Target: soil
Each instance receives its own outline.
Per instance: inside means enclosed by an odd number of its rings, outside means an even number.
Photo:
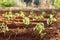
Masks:
[[[44,28],[46,29],[42,32],[47,33],[43,35],[43,37],[40,36],[38,32],[39,31],[34,30],[36,31],[33,30],[34,27],[31,27],[31,24],[29,27],[25,27],[25,28],[21,26],[22,27],[18,28],[16,27],[18,26],[10,25],[12,27],[8,32],[4,33],[0,33],[0,40],[60,40],[60,14],[58,17],[58,13],[56,16],[57,20],[57,22],[56,22],[50,26]],[[14,28],[15,27],[17,28]],[[12,28],[13,28],[13,29],[12,30]]]
[[[50,26],[45,28],[44,33],[47,33],[42,37],[44,38],[40,38],[40,37],[37,31],[33,31],[32,28],[28,28],[24,29],[23,28],[16,30],[18,29],[13,30],[15,29],[10,29],[10,31],[5,33],[5,36],[4,33],[1,33],[0,36],[0,40],[60,40],[60,27],[59,29],[60,22],[57,22],[55,23]],[[10,35],[10,39],[9,37]],[[20,30],[20,31],[19,32],[19,30]]]
[[[60,40],[60,13],[57,13],[56,16],[57,22],[53,24],[45,29],[46,35],[41,39],[44,40]]]
[[[43,38],[40,38],[40,37],[37,31],[33,31],[32,28],[23,29],[23,28],[22,29],[10,29],[10,31],[5,33],[5,36],[4,33],[0,33],[0,40],[60,40],[60,28],[58,27],[60,24],[58,23],[58,24],[55,23],[55,24],[52,25],[50,26],[45,28],[44,33],[47,33],[43,36]],[[11,37],[9,38],[9,36]],[[57,25],[58,25],[58,26]],[[20,30],[20,31],[19,31]]]

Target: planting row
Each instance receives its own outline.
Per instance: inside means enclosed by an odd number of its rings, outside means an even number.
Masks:
[[[55,17],[54,18],[55,14],[55,11],[53,9],[51,14],[49,14],[49,16],[50,17],[46,18],[43,16],[47,13],[45,11],[41,11],[43,12],[39,14],[41,15],[38,15],[34,14],[34,11],[32,11],[31,10],[30,15],[26,16],[23,11],[18,12],[20,13],[14,13],[14,15],[11,11],[7,12],[4,13],[0,15],[0,27],[2,31],[3,32],[8,31],[9,27],[9,26],[13,28],[15,27],[19,28],[19,27],[25,26],[26,29],[27,28],[31,25],[36,29],[40,31],[39,33],[41,33],[44,28],[45,24],[44,22],[46,22],[47,26],[51,25],[51,24],[56,22],[57,21]],[[27,12],[27,14],[28,14],[28,13]],[[24,27],[23,27],[23,28],[24,28]]]
[[[38,40],[38,38],[43,38],[43,37],[46,33],[43,31],[47,28],[44,27],[48,27],[53,24],[57,21],[55,17],[55,11],[53,10],[50,15],[49,13],[47,18],[46,16],[45,18],[46,12],[44,11],[40,12],[40,15],[38,11],[38,15],[37,13],[36,15],[34,11],[32,11],[28,13],[26,13],[23,11],[18,12],[14,13],[10,11],[9,12],[5,12],[1,14],[0,15],[0,37],[4,37],[9,39],[14,36],[15,37],[20,36],[18,37],[23,36],[24,38],[24,35],[30,35],[29,38],[30,36],[36,38],[34,37],[38,37],[35,39]],[[2,34],[2,35],[1,36],[1,34]],[[10,34],[10,35],[9,36],[9,34]]]
[[[7,24],[13,24],[11,23],[16,24],[27,24],[28,25],[32,23],[33,22],[38,22],[39,23],[41,21],[47,21],[47,24],[51,24],[52,22],[53,20],[53,22],[57,20],[54,18],[56,12],[53,10],[52,10],[51,14],[48,14],[49,17],[47,19],[45,16],[46,12],[44,11],[43,11],[39,14],[38,15],[33,12],[35,11],[31,11],[29,15],[28,14],[27,12],[26,14],[22,11],[21,11],[18,13],[12,13],[11,11],[7,12],[4,13],[0,15],[0,22],[3,22]],[[27,17],[26,15],[27,13]]]

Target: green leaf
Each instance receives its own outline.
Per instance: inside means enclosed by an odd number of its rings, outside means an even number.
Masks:
[[[25,16],[24,12],[22,11],[20,11],[20,16],[24,18]]]
[[[31,24],[30,23],[30,19],[27,17],[26,16],[23,20],[23,22],[27,25]]]
[[[1,24],[0,27],[2,29],[1,32],[4,32],[9,31],[8,26],[4,23],[0,23]]]
[[[44,29],[44,23],[40,23],[36,25],[35,29],[39,31],[39,34],[41,34]]]

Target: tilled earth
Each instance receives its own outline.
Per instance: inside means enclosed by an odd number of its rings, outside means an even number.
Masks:
[[[12,30],[12,31],[6,33],[6,34],[0,33],[0,40],[60,40],[60,17],[59,17],[60,15],[57,17],[57,22],[51,25],[52,25],[45,28],[44,32],[47,33],[43,36],[43,38],[40,38],[40,37],[37,31],[33,31],[32,29],[29,28],[29,29],[26,30],[25,28],[23,31],[21,28],[20,31],[18,33],[16,33],[17,32],[17,29],[15,30],[14,31]],[[13,32],[12,32],[13,31]],[[25,32],[24,32],[25,31]]]
[[[45,30],[46,34],[43,39],[42,37],[42,40],[60,40],[60,13],[56,14],[56,16],[57,22],[53,24],[49,27],[48,26]]]

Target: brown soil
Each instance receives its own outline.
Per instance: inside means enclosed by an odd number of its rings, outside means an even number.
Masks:
[[[57,15],[56,13],[57,22],[53,24],[49,27],[48,26],[45,30],[46,34],[42,39],[43,40],[60,40],[60,13],[58,13]]]
[[[11,25],[7,25],[11,27],[11,29],[7,32],[4,34],[5,33],[0,33],[0,40],[60,40],[60,15],[58,16],[56,16],[56,17],[58,21],[50,26],[46,27],[44,31],[45,34],[46,32],[45,36],[44,34],[42,38],[41,38],[38,33],[39,32],[35,30],[34,32],[33,28],[35,28],[30,25],[28,26],[30,27],[25,27],[25,29],[22,25],[19,29],[17,26],[13,26],[16,24]],[[58,15],[58,14],[57,13],[57,15]],[[45,23],[45,22],[44,21],[44,23]],[[26,26],[26,25],[25,24],[25,26]],[[33,26],[34,26],[34,25],[33,24]],[[16,28],[15,29],[15,27],[16,27]],[[12,28],[13,28],[13,29],[12,30]]]
[[[0,33],[0,39],[3,40],[39,40],[39,35],[37,31],[33,31],[32,28],[27,28],[29,29],[10,29],[10,31],[5,33],[5,36],[4,33]]]
[[[59,27],[60,23],[57,22],[55,23],[50,26],[45,28],[44,32],[47,33],[42,37],[44,38],[40,38],[40,37],[37,31],[33,31],[33,28],[26,28],[22,29],[24,28],[18,29],[10,29],[10,31],[5,33],[5,36],[4,33],[0,33],[0,40],[60,40],[60,28]],[[10,35],[10,39],[9,37]]]
[[[41,39],[46,40],[60,40],[60,30],[57,25],[52,26],[45,29],[47,30],[45,30],[46,34],[44,38]]]

